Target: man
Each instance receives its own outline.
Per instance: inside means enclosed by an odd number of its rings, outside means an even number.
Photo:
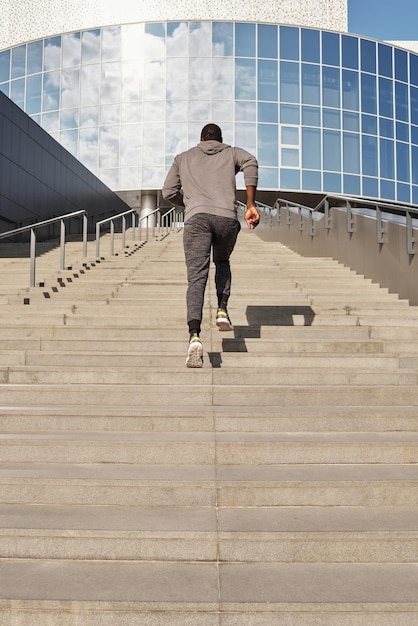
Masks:
[[[220,127],[210,122],[201,130],[200,144],[176,156],[166,178],[162,192],[163,197],[174,204],[185,208],[185,219],[183,240],[187,272],[188,286],[186,299],[187,307],[187,320],[190,337],[186,365],[191,368],[200,368],[203,364],[203,347],[200,336],[204,296],[209,271],[211,250],[215,267],[215,282],[218,304],[216,324],[220,331],[234,330],[227,309],[231,286],[230,258],[240,229],[235,203],[236,185],[236,173],[243,171],[247,194],[247,205],[245,219],[249,228],[254,229],[259,221],[259,214],[255,205],[255,197],[258,178],[258,163],[253,155],[242,149],[224,144]]]

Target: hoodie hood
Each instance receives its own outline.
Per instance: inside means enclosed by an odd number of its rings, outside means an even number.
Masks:
[[[215,154],[220,152],[225,149],[230,147],[229,145],[219,142],[215,140],[205,140],[207,141],[202,141],[198,144],[198,148],[206,154]]]

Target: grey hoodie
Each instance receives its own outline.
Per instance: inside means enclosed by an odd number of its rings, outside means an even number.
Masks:
[[[236,174],[243,170],[245,186],[257,186],[258,176],[258,166],[256,158],[251,154],[243,149],[235,147],[213,140],[201,141],[197,146],[196,146],[176,156],[166,178],[162,191],[163,197],[176,205],[185,207],[185,222],[197,213],[205,213],[232,218],[236,218],[235,198],[236,188]]]

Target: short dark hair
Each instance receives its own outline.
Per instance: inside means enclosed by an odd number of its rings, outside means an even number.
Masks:
[[[211,140],[215,140],[221,142],[222,142],[222,133],[221,128],[217,125],[213,123],[209,123],[202,128],[201,135],[201,141]]]

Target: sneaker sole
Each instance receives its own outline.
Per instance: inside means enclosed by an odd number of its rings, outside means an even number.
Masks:
[[[225,319],[219,319],[221,320],[216,320],[216,325],[220,331],[232,331],[233,329],[233,325]]]
[[[188,354],[186,361],[186,366],[189,368],[203,368],[203,345],[197,342],[193,345],[193,344],[189,347]]]

